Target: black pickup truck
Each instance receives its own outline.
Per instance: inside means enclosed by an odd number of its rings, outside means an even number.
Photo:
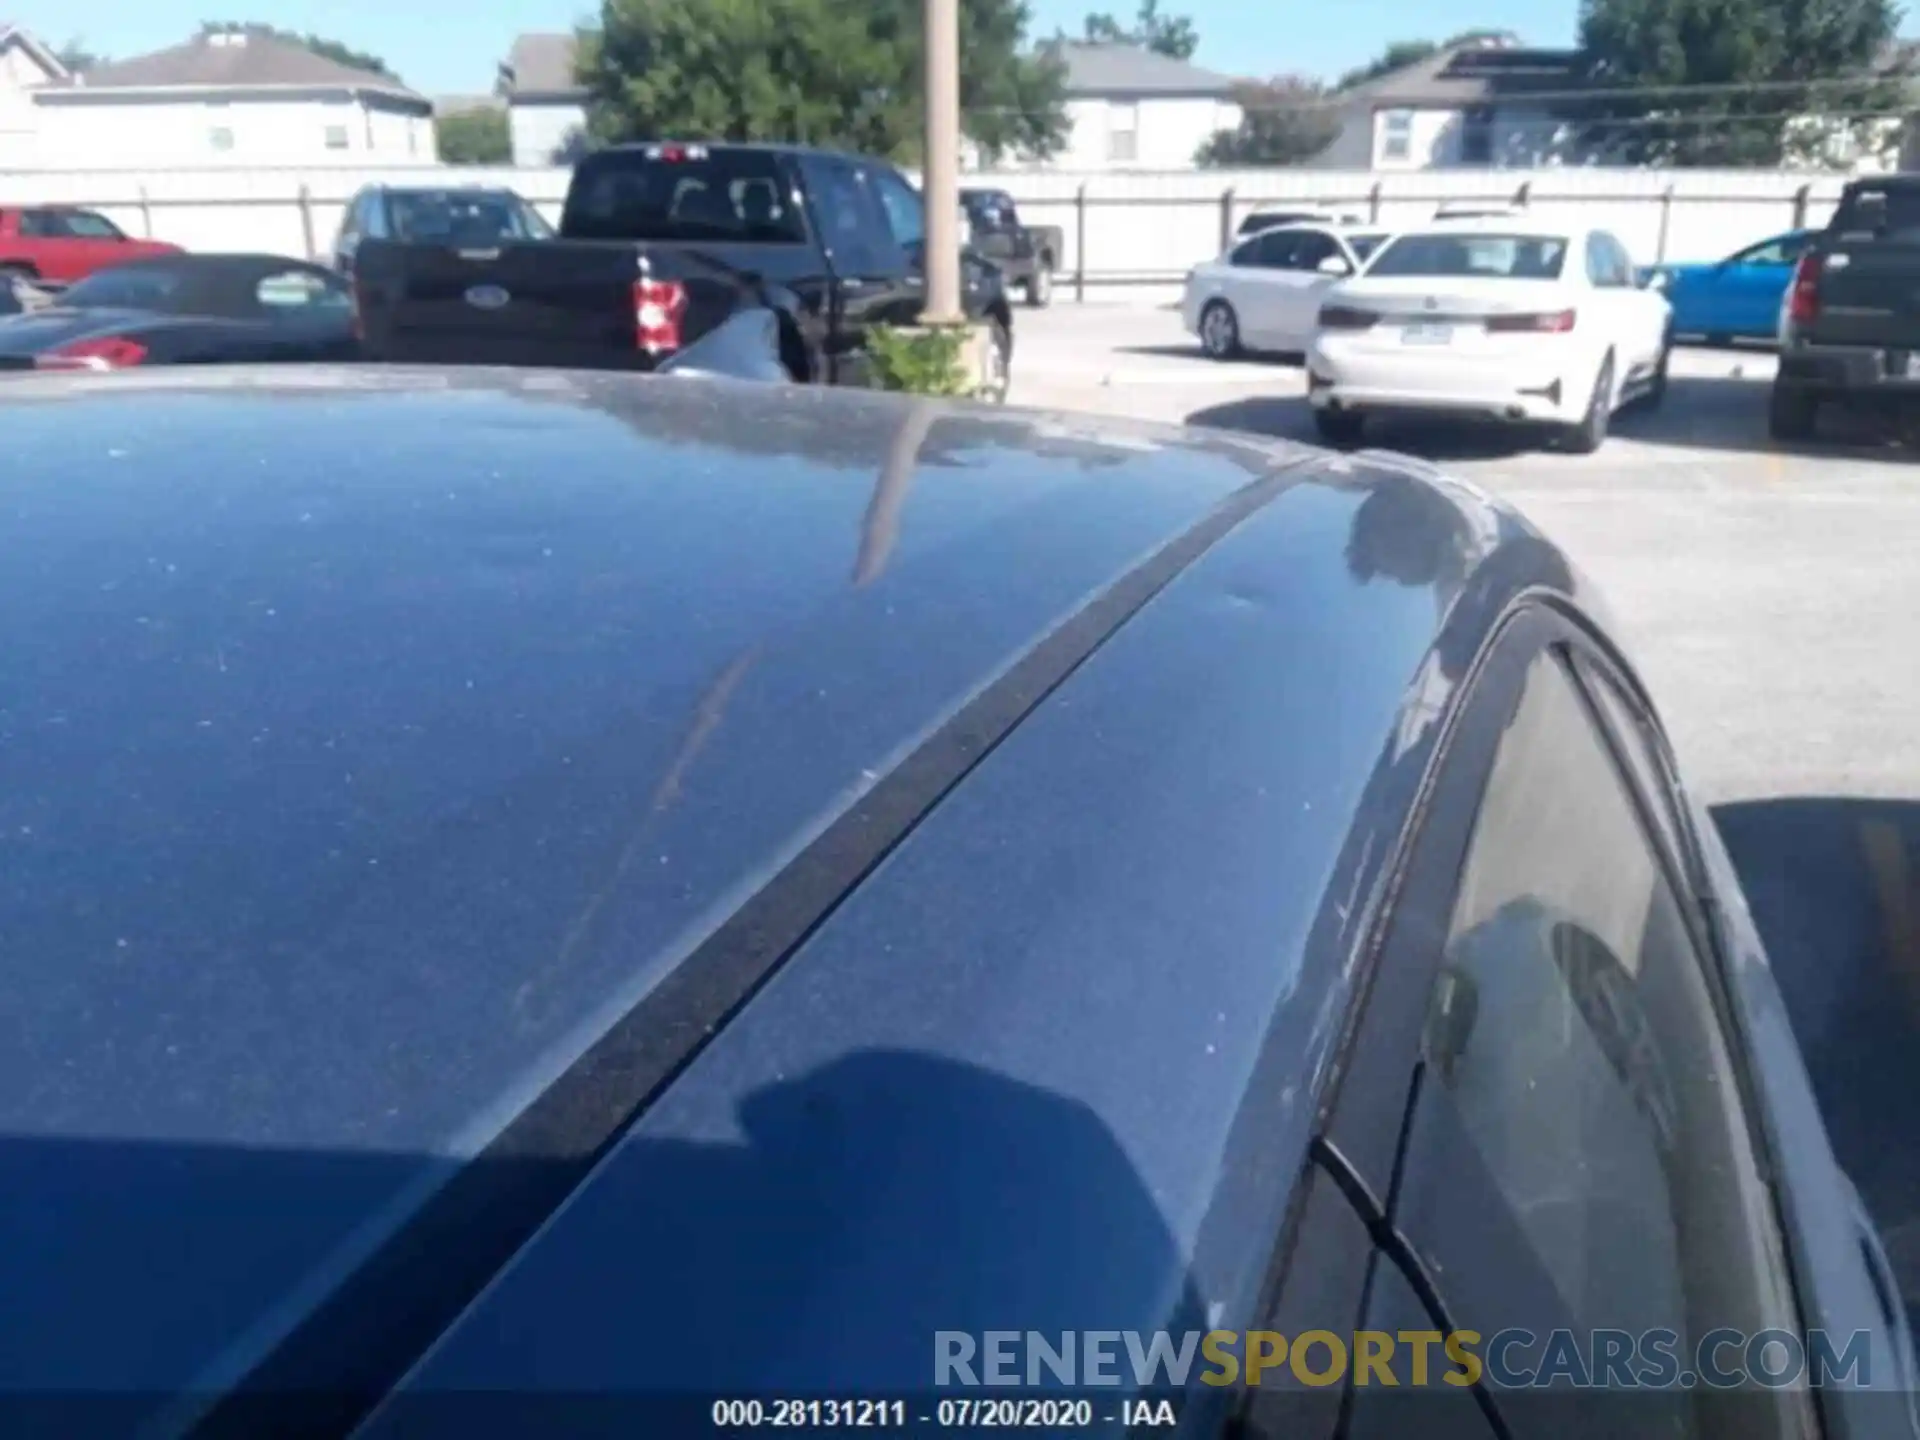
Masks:
[[[1782,312],[1778,369],[1771,396],[1769,428],[1773,438],[1790,441],[1810,437],[1823,404],[1866,405],[1909,413],[1920,411],[1920,175],[1893,175],[1849,182],[1829,226],[1814,238],[1798,263]]]
[[[358,249],[353,279],[364,357],[380,361],[653,370],[749,309],[776,314],[780,359],[793,379],[814,383],[867,385],[872,379],[865,341],[873,326],[914,324],[924,310],[925,211],[919,192],[887,162],[800,147],[660,142],[609,147],[583,158],[572,177],[556,239],[496,243],[481,247],[366,239]],[[1004,396],[1012,319],[997,267],[969,254],[962,259],[963,304],[969,316],[993,326],[995,367],[989,391]]]
[[[1064,250],[1064,232],[1058,227],[1024,225],[1012,197],[1004,191],[978,188],[961,188],[960,198],[970,230],[970,244],[975,251],[1002,271],[1009,283],[1023,287],[1027,305],[1040,308],[1050,304],[1054,277]]]

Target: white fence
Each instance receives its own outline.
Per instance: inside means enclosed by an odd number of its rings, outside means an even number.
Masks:
[[[1389,225],[1420,222],[1444,201],[1522,203],[1534,214],[1613,230],[1640,263],[1710,259],[1798,225],[1824,223],[1839,195],[1841,179],[1786,172],[1572,168],[1389,173],[1277,170],[1120,174],[1003,173],[966,176],[965,183],[1002,187],[1015,197],[1028,224],[1057,225],[1063,231],[1062,286],[1081,295],[1111,296],[1130,287],[1164,286],[1219,249],[1241,219],[1254,208],[1291,205],[1333,208]],[[344,204],[364,183],[496,183],[510,185],[555,219],[570,175],[566,169],[483,169],[433,167],[0,173],[0,204],[73,203],[100,208],[133,234],[168,240],[196,250],[253,251],[320,257],[328,255]]]

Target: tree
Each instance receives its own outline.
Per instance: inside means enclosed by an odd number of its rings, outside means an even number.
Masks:
[[[350,68],[367,71],[391,79],[398,78],[380,57],[354,49],[341,42],[310,33],[304,35],[259,22],[202,22],[201,30],[203,34],[234,31],[276,39],[300,46],[315,54]]]
[[[1834,117],[1815,129],[1871,130],[1873,114],[1903,109],[1905,84],[1895,68],[1884,67],[1901,14],[1889,0],[1604,0],[1582,0],[1580,34],[1595,95],[1562,109],[1585,149],[1615,162],[1640,165],[1778,165],[1807,130],[1800,117]]]
[[[1332,87],[1336,90],[1346,90],[1430,58],[1445,50],[1475,41],[1508,38],[1505,32],[1482,29],[1475,29],[1459,33],[1443,41],[1420,40],[1395,42],[1389,45],[1373,60],[1342,75]]]
[[[1293,165],[1306,162],[1324,151],[1340,133],[1340,118],[1336,107],[1329,103],[1328,91],[1320,82],[1297,76],[1283,76],[1262,82],[1253,82],[1240,87],[1236,97],[1243,111],[1238,127],[1217,131],[1195,154],[1195,164],[1213,168]]]
[[[1162,16],[1158,9],[1159,0],[1141,0],[1133,28],[1123,27],[1111,13],[1090,13],[1084,21],[1084,37],[1089,42],[1130,44],[1183,61],[1190,59],[1198,45],[1198,36],[1191,19],[1183,16]]]
[[[604,0],[599,28],[581,34],[577,74],[590,93],[589,124],[595,138],[611,141],[665,135],[823,144],[914,160],[924,136],[922,0]],[[990,159],[1011,151],[1045,157],[1063,145],[1067,127],[1062,98],[1063,71],[1056,57],[1024,54],[1028,12],[1021,0],[973,0],[961,6],[960,87],[964,130]]]
[[[55,50],[55,57],[70,73],[79,74],[108,62],[104,57],[88,49],[82,40],[77,36]]]
[[[511,162],[512,152],[509,118],[504,108],[484,106],[436,117],[435,123],[437,153],[443,162],[451,164],[480,165],[503,165]]]

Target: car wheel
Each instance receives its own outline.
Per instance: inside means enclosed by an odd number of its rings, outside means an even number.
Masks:
[[[1010,365],[1011,339],[1007,327],[996,318],[990,322],[989,348],[986,358],[986,376],[977,397],[991,404],[1005,404],[1010,390]]]
[[[1610,352],[1604,359],[1595,380],[1586,412],[1581,421],[1564,428],[1560,448],[1570,453],[1591,454],[1601,449],[1610,427],[1613,394],[1614,358]]]
[[[1316,431],[1322,441],[1337,448],[1345,448],[1358,445],[1364,437],[1365,417],[1362,413],[1350,410],[1314,409],[1313,414]]]
[[[1791,442],[1811,439],[1815,431],[1819,408],[1819,399],[1804,390],[1776,380],[1770,394],[1768,422],[1769,435],[1774,440]]]
[[[1043,260],[1036,263],[1026,282],[1026,304],[1032,308],[1045,308],[1050,304],[1053,287],[1053,273],[1051,264]]]
[[[1208,355],[1218,361],[1233,358],[1242,353],[1236,314],[1227,302],[1217,299],[1208,302],[1202,310],[1199,323],[1199,333],[1203,348]]]

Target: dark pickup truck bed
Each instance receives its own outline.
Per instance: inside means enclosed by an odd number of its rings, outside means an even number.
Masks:
[[[1769,430],[1775,439],[1798,440],[1812,435],[1822,405],[1870,405],[1920,413],[1920,175],[1899,175],[1850,182],[1827,229],[1816,236],[1796,268],[1782,317],[1780,360],[1770,404]]]
[[[368,239],[357,250],[354,283],[364,354],[372,360],[650,370],[686,352],[745,310],[775,315],[781,361],[796,380],[835,384],[870,383],[866,339],[876,325],[912,325],[924,310],[924,207],[912,184],[885,162],[791,146],[658,143],[598,150],[575,168],[557,238],[472,248]],[[994,324],[1005,376],[1012,320],[995,270],[974,260],[962,267],[968,316]]]

